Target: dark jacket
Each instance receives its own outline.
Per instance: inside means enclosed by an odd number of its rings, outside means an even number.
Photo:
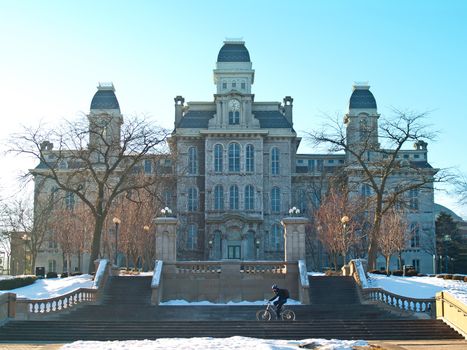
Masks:
[[[275,295],[268,301],[272,301],[277,298],[282,299],[287,299],[289,295],[288,291],[287,289],[283,289],[277,288],[279,289],[274,290]]]

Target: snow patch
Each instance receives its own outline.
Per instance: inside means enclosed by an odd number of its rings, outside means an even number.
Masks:
[[[229,305],[236,306],[259,305],[264,306],[267,302],[266,300],[254,301],[241,301],[237,302],[233,301],[230,301],[226,303],[215,303],[208,301],[196,301],[196,302],[178,299],[176,300],[171,300],[159,303],[159,305],[164,306],[224,306]],[[300,301],[292,299],[288,299],[286,305],[301,305]]]

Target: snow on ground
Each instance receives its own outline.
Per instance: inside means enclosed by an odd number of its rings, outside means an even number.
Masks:
[[[72,276],[65,278],[57,278],[39,279],[34,283],[30,285],[12,290],[0,291],[0,293],[10,292],[12,293],[16,293],[18,298],[37,299],[45,299],[60,296],[68,293],[79,288],[91,288],[93,283],[93,276],[86,274],[76,276]]]
[[[431,277],[415,277],[389,276],[374,274],[369,274],[368,282],[370,288],[380,288],[398,295],[416,298],[434,298],[436,293],[442,291],[447,291],[455,297],[465,303],[467,303],[467,282],[452,280],[446,280],[441,278]]]
[[[310,276],[325,276],[325,273],[319,272],[308,272],[307,275]]]
[[[99,350],[128,350],[132,349],[145,350],[176,350],[180,349],[189,350],[209,350],[213,349],[220,350],[243,350],[247,349],[264,350],[297,350],[299,345],[312,343],[321,350],[351,350],[355,346],[364,346],[368,343],[362,340],[354,341],[315,339],[298,340],[269,340],[236,336],[228,338],[212,338],[208,337],[192,338],[185,339],[181,338],[164,338],[153,341],[148,340],[136,341],[108,341],[104,342],[94,341],[77,341],[73,343],[64,345],[61,349],[66,350],[88,349]]]

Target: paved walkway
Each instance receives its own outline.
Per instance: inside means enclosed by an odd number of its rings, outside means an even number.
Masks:
[[[401,341],[370,341],[370,346],[363,347],[359,347],[355,350],[463,350],[467,349],[467,340],[421,340],[423,341],[415,340],[412,341],[408,340]],[[57,350],[61,348],[63,344],[62,343],[58,344],[34,343],[30,344],[14,343],[0,343],[0,350]]]

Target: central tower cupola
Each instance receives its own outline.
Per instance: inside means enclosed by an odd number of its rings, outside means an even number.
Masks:
[[[251,94],[251,86],[254,82],[254,72],[250,58],[250,56],[244,42],[240,40],[231,39],[224,41],[224,44],[220,50],[217,59],[216,68],[214,71],[214,82],[217,87],[217,94],[225,94],[234,91],[244,94]]]

